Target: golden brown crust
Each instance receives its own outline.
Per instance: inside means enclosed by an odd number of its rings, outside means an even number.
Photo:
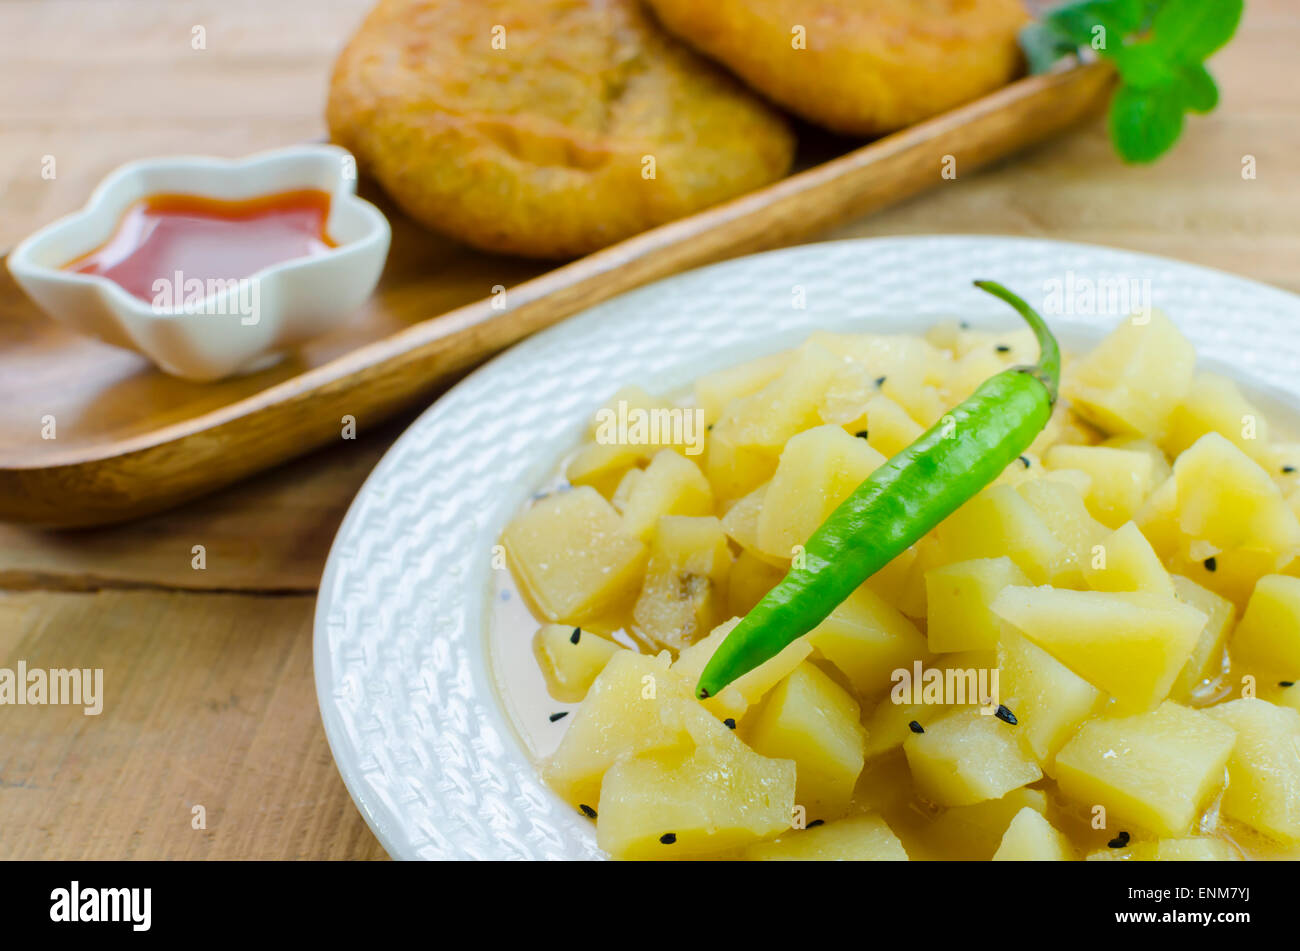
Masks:
[[[635,0],[381,0],[341,54],[332,79],[326,116],[333,140],[346,147],[407,213],[425,225],[486,250],[549,258],[573,257],[769,183],[786,174],[795,144],[785,120],[720,70],[663,33]],[[493,49],[494,27],[504,28],[505,49]],[[654,157],[654,178],[645,178],[646,156]]]
[[[857,135],[883,134],[919,122],[984,94],[1012,80],[1023,67],[1016,32],[1029,19],[1019,0],[646,0],[668,30],[733,70],[739,77],[777,103],[815,123],[841,133]]]

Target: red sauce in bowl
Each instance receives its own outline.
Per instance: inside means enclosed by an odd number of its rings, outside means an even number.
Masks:
[[[243,200],[229,201],[182,194],[157,194],[141,200],[127,210],[111,237],[101,246],[63,266],[65,270],[107,277],[144,302],[154,302],[163,291],[156,283],[226,281],[245,279],[266,267],[286,261],[321,254],[336,246],[325,231],[331,199],[326,191],[306,189],[279,193]]]

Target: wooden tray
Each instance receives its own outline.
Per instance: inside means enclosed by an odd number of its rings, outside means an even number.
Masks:
[[[243,378],[197,385],[162,374],[139,355],[71,334],[44,317],[0,268],[0,520],[59,527],[105,524],[151,513],[237,480],[341,437],[343,416],[354,416],[359,431],[433,392],[479,362],[535,331],[628,289],[693,267],[787,244],[937,185],[944,155],[955,155],[963,173],[1059,132],[1102,107],[1114,75],[1100,63],[1018,81],[963,108],[861,147],[803,129],[799,172],[769,187],[558,267],[475,252],[419,229],[374,194],[393,224],[392,253],[377,293],[349,327],[313,342],[280,365]],[[507,310],[492,309],[491,291],[497,284],[507,288]]]

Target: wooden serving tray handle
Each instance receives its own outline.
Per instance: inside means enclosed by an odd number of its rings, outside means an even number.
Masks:
[[[955,156],[962,174],[1055,134],[1096,111],[1105,103],[1114,77],[1106,64],[1090,64],[1019,81],[964,107],[872,143],[731,202],[650,231],[511,287],[509,310],[493,310],[489,298],[428,318],[234,401],[142,433],[72,453],[44,446],[33,428],[31,452],[0,448],[0,520],[56,527],[104,524],[152,513],[230,483],[339,438],[341,417],[348,413],[366,426],[428,395],[434,388],[523,338],[566,317],[639,285],[708,263],[789,244],[939,184],[945,155]],[[0,296],[18,293],[6,275],[0,283]]]

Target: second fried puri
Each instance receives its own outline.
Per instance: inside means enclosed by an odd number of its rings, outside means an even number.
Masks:
[[[486,250],[546,258],[575,257],[774,181],[787,173],[795,144],[785,119],[723,72],[664,33],[636,0],[381,0],[339,57],[332,79],[326,116],[333,139],[349,150],[405,212],[426,226]]]
[[[1015,78],[1022,64],[1016,35],[1028,18],[1019,0],[646,0],[667,29],[723,64],[759,92],[807,120],[843,134],[864,135],[887,133],[923,120],[989,92]]]

